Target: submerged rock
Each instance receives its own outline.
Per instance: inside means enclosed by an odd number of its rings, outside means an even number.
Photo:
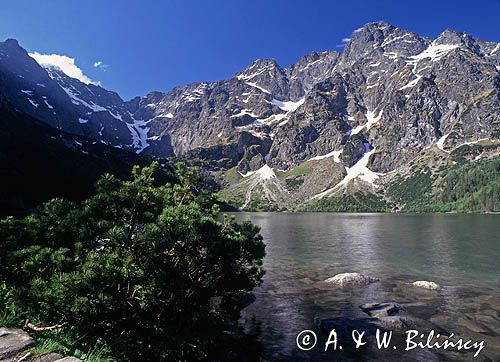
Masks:
[[[370,317],[362,318],[336,317],[338,318],[334,318],[326,319],[321,320],[319,327],[322,332],[328,334],[331,330],[335,329],[339,339],[347,341],[352,341],[352,331],[355,330],[361,332],[365,332],[367,336],[374,335],[379,327],[376,323],[380,320],[377,318],[368,318]]]
[[[378,317],[376,318],[394,316],[398,315],[401,311],[405,311],[405,308],[401,305],[397,303],[393,302],[388,302],[386,303],[374,303],[364,304],[360,306],[360,309],[368,315],[372,317]]]
[[[388,316],[379,318],[373,317],[364,317],[360,318],[340,317],[321,320],[319,327],[322,332],[326,334],[330,333],[331,330],[335,329],[340,340],[350,341],[352,338],[352,331],[355,330],[361,332],[365,332],[366,336],[375,335],[377,329],[385,331],[388,330],[405,330],[413,328],[416,326],[416,321],[411,318],[403,316]]]
[[[370,303],[361,305],[360,309],[369,316],[373,318],[371,324],[381,329],[394,330],[404,330],[409,328],[413,328],[416,324],[414,320],[408,317],[402,316],[399,314],[406,311],[405,307],[400,304],[393,302],[387,302],[385,303]]]
[[[407,317],[401,316],[388,316],[384,317],[376,319],[378,320],[373,323],[382,329],[393,330],[406,330],[415,327],[416,323],[413,319]]]
[[[368,276],[358,273],[342,273],[334,276],[325,280],[325,282],[341,287],[356,286],[362,286],[379,281],[379,279]]]
[[[427,281],[416,281],[412,283],[412,285],[423,289],[432,290],[437,291],[435,290],[440,290],[441,288],[439,285],[433,282]]]

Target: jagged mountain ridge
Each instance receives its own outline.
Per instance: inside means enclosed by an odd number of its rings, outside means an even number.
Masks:
[[[0,216],[13,215],[23,215],[43,202],[55,197],[62,197],[72,200],[79,200],[92,194],[95,182],[105,173],[111,173],[120,178],[125,179],[129,178],[134,165],[148,166],[151,162],[151,157],[145,157],[130,151],[119,149],[85,137],[71,134],[51,127],[21,111],[15,109],[4,96],[0,93],[0,174],[0,187],[3,191],[0,196]],[[160,182],[175,181],[173,169],[170,164],[162,163],[155,175]]]
[[[61,125],[50,118],[41,119],[52,125],[120,147],[132,149],[159,157],[178,155],[215,173],[224,187],[245,193],[240,206],[248,206],[254,193],[279,206],[287,206],[345,192],[346,187],[351,185],[376,192],[383,187],[385,175],[396,172],[431,146],[443,152],[463,144],[485,139],[496,141],[499,136],[499,95],[500,43],[482,41],[460,32],[447,30],[432,40],[382,22],[368,24],[356,31],[342,53],[332,51],[314,52],[283,69],[274,60],[260,59],[232,78],[213,83],[198,83],[176,88],[166,93],[156,92],[124,102],[117,94],[92,85],[86,85],[53,69],[47,70],[51,80],[58,84],[65,94],[58,92],[58,98],[68,97],[70,103],[62,101],[60,120],[67,114],[68,122]],[[17,88],[38,95],[35,82],[32,88]],[[26,108],[37,108],[28,100],[21,105]],[[31,101],[41,105],[44,94]],[[5,61],[0,52],[0,66]],[[310,169],[302,174],[296,169]]]

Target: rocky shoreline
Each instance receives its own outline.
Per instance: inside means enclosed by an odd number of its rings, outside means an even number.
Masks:
[[[75,357],[65,357],[57,353],[36,354],[34,350],[36,346],[35,340],[26,332],[20,329],[12,328],[8,328],[0,327],[0,361],[5,362],[81,362],[81,360]]]

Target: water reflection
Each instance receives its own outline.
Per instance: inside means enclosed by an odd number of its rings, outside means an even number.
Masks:
[[[500,258],[500,246],[498,238],[500,215],[459,215],[431,214],[425,215],[296,213],[238,213],[236,218],[247,218],[261,227],[261,232],[267,245],[267,254],[264,265],[267,271],[263,285],[256,290],[257,301],[243,312],[241,323],[248,333],[257,333],[266,351],[266,360],[331,360],[332,356],[317,352],[305,353],[295,348],[295,336],[301,329],[316,328],[320,319],[341,316],[364,317],[358,306],[370,302],[396,301],[408,305],[414,317],[426,323],[458,333],[484,339],[491,338],[486,354],[494,360],[500,358],[498,339],[500,332],[500,296],[499,292]],[[335,291],[318,288],[318,282],[339,273],[355,271],[379,277],[382,281],[369,287],[352,290]],[[437,357],[424,351],[408,355],[392,355],[388,357],[375,350],[363,355],[356,355],[354,359],[389,360],[395,358],[407,360],[429,360]],[[446,288],[439,294],[421,294],[407,286],[409,282],[422,279],[435,281]],[[461,361],[465,356],[452,354],[438,357],[443,360],[450,356]]]

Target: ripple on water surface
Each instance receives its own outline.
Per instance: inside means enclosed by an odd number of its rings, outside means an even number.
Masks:
[[[399,214],[340,214],[318,213],[303,214],[271,213],[238,213],[237,218],[249,219],[260,227],[266,244],[265,275],[263,284],[255,290],[256,302],[243,310],[240,323],[248,334],[256,334],[265,351],[265,358],[273,360],[386,360],[471,360],[473,352],[460,352],[417,349],[408,352],[376,350],[373,346],[355,351],[324,353],[319,345],[311,351],[301,351],[296,347],[295,339],[300,330],[311,329],[320,333],[318,327],[321,320],[338,317],[367,318],[359,306],[366,303],[395,302],[405,306],[404,315],[416,323],[417,329],[427,333],[432,329],[447,335],[452,333],[465,339],[484,340],[485,346],[478,359],[500,360],[500,294],[499,289],[500,261],[500,247],[498,236],[500,216],[496,215]],[[328,278],[344,272],[357,272],[378,278],[380,282],[361,287],[335,288],[322,282]],[[444,287],[439,291],[427,291],[410,285],[417,280],[433,281]]]

